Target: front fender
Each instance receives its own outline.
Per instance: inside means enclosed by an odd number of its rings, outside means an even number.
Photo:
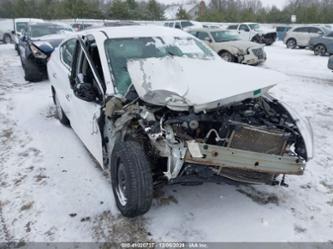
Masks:
[[[294,120],[303,138],[304,143],[306,148],[307,156],[307,161],[308,161],[314,157],[314,136],[312,127],[310,122],[309,119],[303,117],[293,108],[287,104],[280,101],[279,101],[281,105],[285,108]]]

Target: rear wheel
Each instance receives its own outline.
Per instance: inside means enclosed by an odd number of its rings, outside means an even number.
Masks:
[[[153,193],[153,188],[151,168],[150,163],[143,148],[139,143],[132,141],[125,141],[123,142],[117,142],[111,156],[111,177],[113,190],[117,206],[121,213],[126,217],[133,217],[142,215],[150,209],[152,203]]]
[[[327,52],[327,49],[325,45],[320,44],[316,46],[315,46],[314,50],[314,54],[316,55],[325,56]]]
[[[291,49],[295,49],[297,46],[297,41],[296,40],[292,38],[293,39],[289,39],[286,44],[287,46],[287,48]]]
[[[230,52],[226,51],[223,51],[219,53],[220,57],[224,60],[228,62],[235,62],[235,58]]]
[[[6,45],[7,44],[12,43],[12,39],[10,35],[6,34],[5,36],[4,34],[3,41]]]

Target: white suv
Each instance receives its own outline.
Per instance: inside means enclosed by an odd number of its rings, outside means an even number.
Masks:
[[[294,49],[298,47],[300,48],[304,48],[309,46],[310,39],[314,37],[318,37],[327,33],[327,29],[323,27],[317,26],[297,26],[299,27],[295,27],[288,31],[284,39],[284,43],[286,44],[287,48]]]

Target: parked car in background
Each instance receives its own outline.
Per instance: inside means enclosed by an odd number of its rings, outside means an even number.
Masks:
[[[323,35],[318,37],[314,37],[310,39],[309,46],[311,50],[313,50],[315,55],[319,55],[324,56],[328,54],[333,54],[333,31],[326,33]]]
[[[300,175],[304,173],[306,162],[313,157],[312,133],[309,123],[267,92],[280,80],[274,77],[274,72],[254,67],[245,67],[232,63],[226,63],[212,50],[202,42],[191,35],[180,30],[156,26],[123,26],[90,30],[68,37],[53,53],[48,63],[48,70],[52,93],[58,117],[61,123],[70,125],[86,147],[103,169],[111,172],[111,182],[117,206],[124,216],[131,217],[142,215],[150,209],[153,197],[153,186],[158,184],[201,183],[205,181],[222,182],[225,177],[247,183],[284,184],[284,175]]]
[[[192,29],[188,32],[203,41],[216,52],[221,56],[221,58],[229,62],[235,62],[245,64],[253,65],[257,65],[265,61],[266,61],[266,54],[264,50],[264,46],[259,44],[248,41],[241,40],[237,33],[229,30],[217,29],[208,29],[203,28],[199,29]]]
[[[304,48],[309,46],[310,40],[312,38],[318,37],[327,34],[328,30],[324,27],[320,26],[299,26],[291,29],[287,32],[285,37],[284,40],[285,45],[286,44],[287,48],[294,49],[298,47],[300,48]]]
[[[168,21],[164,23],[164,26],[167,27],[174,28],[178,29],[185,30],[185,31],[190,28],[201,28],[204,26],[199,22],[187,20],[176,20],[174,21]]]
[[[23,33],[26,33],[28,28],[29,23],[40,23],[44,22],[44,21],[40,19],[26,18],[16,18],[18,19],[14,19],[14,30],[13,35],[14,39],[15,49],[18,53],[19,55],[19,47],[18,47],[20,39]]]
[[[266,28],[257,23],[243,23],[239,24],[233,24],[228,26],[228,30],[232,30],[237,31],[241,38],[244,40],[260,43],[263,43],[267,45],[271,45],[276,41],[277,35],[276,31],[272,29]]]
[[[71,24],[71,26],[73,29],[73,30],[77,32],[80,31],[93,27],[93,24],[87,23],[73,23],[75,24]]]
[[[277,39],[281,41],[283,41],[286,35],[286,33],[293,27],[287,26],[277,26],[276,29],[277,35]]]
[[[53,51],[61,42],[68,34],[73,32],[72,27],[62,24],[48,23],[45,22],[41,23],[30,23],[27,28],[27,31],[23,33],[22,37],[20,39],[19,45],[20,56],[24,72],[26,81],[37,82],[43,80],[47,75],[47,71],[46,67],[48,59]]]
[[[0,41],[1,41],[6,44],[11,43],[13,42],[13,38],[12,34],[14,29],[14,24],[13,19],[0,19]]]
[[[333,57],[332,55],[329,59],[328,64],[328,68],[332,70],[333,70]]]

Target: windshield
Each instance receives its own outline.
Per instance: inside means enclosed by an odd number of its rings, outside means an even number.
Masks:
[[[21,32],[26,32],[27,30],[28,25],[27,22],[17,22],[16,25],[16,32],[23,33]]]
[[[36,38],[34,37],[39,37],[53,34],[57,34],[61,33],[65,31],[70,32],[72,32],[72,30],[63,26],[57,25],[32,25],[30,28],[30,33],[31,37]]]
[[[252,30],[256,30],[260,29],[260,25],[258,24],[250,24],[248,25],[251,29]]]
[[[212,31],[211,34],[216,42],[222,42],[233,41],[240,40],[240,37],[238,35],[231,31]]]
[[[132,83],[127,68],[127,62],[131,59],[164,58],[162,57],[185,57],[195,59],[213,59],[214,57],[213,53],[204,45],[200,42],[190,37],[146,37],[142,38],[131,38],[109,39],[105,41],[105,47],[108,58],[109,67],[113,74],[115,79],[115,86],[118,93],[122,95],[125,95],[129,87]]]

